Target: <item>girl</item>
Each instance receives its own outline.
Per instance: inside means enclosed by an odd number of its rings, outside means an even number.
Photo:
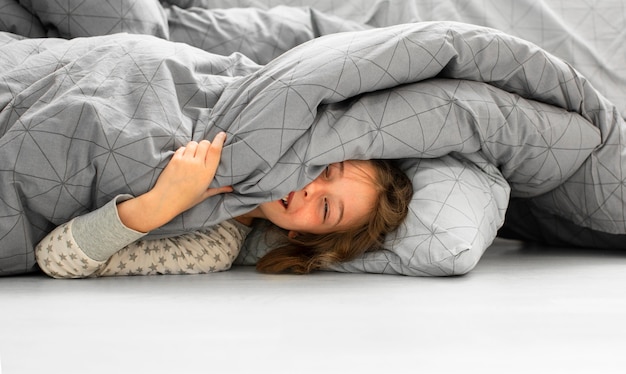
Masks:
[[[266,219],[288,231],[285,245],[270,252],[258,262],[257,269],[262,272],[275,273],[283,272],[308,273],[336,262],[347,261],[379,245],[386,234],[397,228],[406,216],[412,195],[411,180],[388,161],[366,161],[352,160],[330,165],[321,175],[301,190],[292,192],[280,200],[261,204],[249,213],[201,231],[170,238],[141,241],[146,233],[163,225],[178,215],[209,197],[233,191],[231,187],[209,188],[217,169],[226,135],[220,132],[213,141],[191,142],[177,150],[151,190],[135,198],[123,194],[99,209],[57,227],[36,246],[36,261],[45,273],[56,278],[74,278],[121,275],[177,274],[193,274],[219,271],[228,269],[237,255],[254,219]]]

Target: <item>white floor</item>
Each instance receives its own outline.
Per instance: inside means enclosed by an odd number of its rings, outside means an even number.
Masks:
[[[321,273],[310,276],[264,276],[245,266],[220,274],[193,276],[133,277],[70,281],[51,280],[40,276],[0,278],[0,357],[2,374],[51,373],[385,373],[626,373],[626,252],[612,251],[551,249],[523,246],[517,242],[499,241],[490,248],[476,269],[467,276],[452,278],[416,278],[376,275]]]

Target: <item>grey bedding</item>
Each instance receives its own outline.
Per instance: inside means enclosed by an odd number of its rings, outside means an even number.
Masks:
[[[222,129],[229,134],[215,185],[234,185],[235,193],[208,200],[151,235],[173,235],[210,225],[301,188],[318,175],[326,164],[347,159],[396,158],[414,180],[416,191],[408,224],[389,237],[388,248],[334,269],[415,275],[448,275],[469,272],[502,225],[510,197],[529,199],[548,214],[577,228],[619,235],[626,233],[622,186],[624,123],[616,108],[571,66],[530,43],[489,28],[450,22],[426,22],[375,29],[348,24],[342,26],[361,30],[328,35],[302,44],[300,39],[285,47],[287,51],[262,66],[240,54],[220,56],[189,45],[167,41],[170,30],[155,24],[142,31],[157,35],[117,34],[70,39],[21,37],[11,33],[0,33],[0,256],[0,274],[7,275],[36,270],[32,246],[54,226],[102,205],[119,193],[141,194],[151,186],[175,149],[191,139],[211,138]],[[316,36],[309,13],[301,29],[308,39]],[[264,249],[244,252],[241,263],[253,262]],[[324,25],[340,25],[331,17],[319,15]],[[30,15],[44,2],[30,1]],[[449,203],[462,195],[468,206]],[[157,10],[160,16],[172,12],[170,8]],[[429,191],[431,183],[445,188]],[[105,33],[128,30],[111,27]]]

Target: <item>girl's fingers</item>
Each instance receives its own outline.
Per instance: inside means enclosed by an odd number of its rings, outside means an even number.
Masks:
[[[198,158],[205,159],[206,157],[207,152],[208,152],[212,145],[212,143],[207,140],[203,140],[199,142],[197,146],[196,155]]]
[[[226,137],[226,133],[224,132],[219,132],[215,137],[213,141],[213,142],[217,144],[221,147],[225,143]]]
[[[181,157],[184,153],[186,149],[186,147],[185,146],[181,146],[175,151],[174,156],[175,157]]]
[[[215,137],[211,143],[210,142],[211,149],[221,152],[221,151],[226,140],[226,134],[223,132],[219,132]]]
[[[207,189],[205,196],[205,198],[221,194],[234,192],[232,186],[222,186],[224,187],[211,188]]]
[[[194,157],[196,153],[198,148],[198,143],[194,141],[190,141],[185,147],[186,148],[184,154],[190,156]]]
[[[207,151],[205,155],[205,162],[209,162],[212,160],[215,164],[219,163],[219,160],[221,156],[222,149],[226,139],[226,135],[223,131],[217,134],[212,142],[204,141],[202,142],[206,142],[208,146]]]
[[[177,151],[185,155],[193,157],[199,157],[206,156],[209,152],[218,153],[220,154],[226,139],[226,135],[223,131],[217,134],[212,142],[208,140],[201,140],[200,142],[192,141],[188,142],[186,146],[181,146]]]

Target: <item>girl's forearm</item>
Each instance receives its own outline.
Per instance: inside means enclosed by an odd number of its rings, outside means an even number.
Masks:
[[[181,212],[173,210],[171,204],[166,204],[168,202],[151,191],[132,199],[127,200],[117,205],[118,214],[121,221],[125,226],[133,230],[146,233],[162,226],[166,224]]]

